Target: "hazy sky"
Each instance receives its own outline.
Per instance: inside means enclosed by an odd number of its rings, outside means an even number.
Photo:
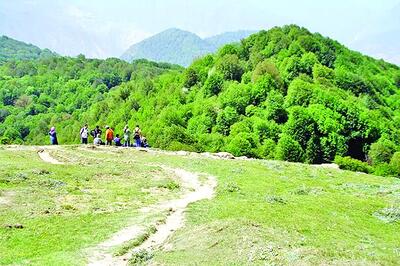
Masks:
[[[168,28],[175,27],[194,32],[202,37],[214,35],[226,31],[267,29],[274,26],[294,23],[306,27],[310,30],[335,39],[354,49],[362,51],[376,57],[382,57],[393,62],[400,63],[400,0],[319,0],[273,0],[166,0],[109,0],[0,0],[0,35],[5,35],[43,47],[49,48],[59,53],[69,55],[85,54],[89,57],[102,57],[119,56],[132,44]]]

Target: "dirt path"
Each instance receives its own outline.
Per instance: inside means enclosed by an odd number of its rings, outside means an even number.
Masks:
[[[142,213],[150,213],[165,210],[171,210],[164,224],[156,225],[156,232],[140,245],[129,252],[125,255],[117,257],[113,257],[111,253],[113,248],[120,246],[125,242],[140,236],[144,232],[145,228],[139,224],[135,224],[123,229],[115,234],[109,239],[98,245],[94,250],[89,260],[89,265],[126,265],[133,254],[139,250],[151,250],[160,246],[166,241],[169,236],[184,225],[184,213],[187,206],[191,203],[205,199],[211,199],[214,194],[214,190],[217,184],[216,179],[211,176],[207,176],[207,180],[202,184],[199,179],[199,174],[193,173],[180,169],[174,169],[163,167],[164,169],[171,170],[181,179],[183,186],[190,191],[178,199],[167,201],[141,209]]]
[[[12,200],[12,198],[17,194],[13,191],[0,191],[0,206],[3,205],[7,205],[11,204]]]
[[[56,159],[49,154],[49,152],[43,149],[42,149],[38,151],[38,154],[41,159],[45,162],[53,164],[59,164],[57,165],[63,164],[65,164],[61,162]]]

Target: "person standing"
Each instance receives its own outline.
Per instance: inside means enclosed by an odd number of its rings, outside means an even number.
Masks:
[[[82,129],[81,127],[80,133],[81,139],[81,143],[84,144],[88,144],[88,139],[89,131],[88,126],[86,123]]]
[[[124,146],[126,147],[130,147],[131,132],[127,124],[124,129]]]
[[[112,144],[114,137],[114,133],[112,129],[108,126],[106,126],[106,145],[108,145],[112,146]]]
[[[141,136],[142,136],[140,127],[138,126],[140,125],[137,125],[134,131],[134,135],[135,143],[137,148],[141,147]]]
[[[57,135],[56,132],[55,127],[51,127],[50,132],[49,130],[50,140],[51,145],[58,145]]]
[[[101,131],[100,126],[97,125],[96,128],[91,131],[91,136],[92,134],[93,138],[96,138],[99,134],[101,138],[102,130]]]

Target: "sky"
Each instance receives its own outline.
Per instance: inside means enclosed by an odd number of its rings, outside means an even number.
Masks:
[[[278,0],[115,0],[111,1],[99,0],[0,0],[0,35],[4,35],[36,45],[42,48],[48,48],[61,54],[74,56],[81,53],[89,57],[105,58],[110,57],[119,57],[129,46],[166,29],[173,27],[193,32],[202,37],[207,37],[228,31],[245,30],[259,30],[287,24],[297,24],[307,28],[312,32],[317,32],[336,40],[355,50],[396,63],[400,65],[400,0]]]

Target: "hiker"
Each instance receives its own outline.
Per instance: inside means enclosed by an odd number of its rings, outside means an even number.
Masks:
[[[96,145],[103,145],[104,144],[100,137],[100,134],[96,134],[98,135],[94,138],[93,144]]]
[[[114,137],[114,133],[112,129],[108,126],[106,126],[106,145],[108,145],[112,146],[112,142]]]
[[[81,143],[84,144],[88,144],[88,139],[89,131],[88,126],[86,123],[82,129],[81,127],[80,133],[81,139]]]
[[[131,132],[127,124],[124,129],[124,146],[126,147],[130,147],[130,144]]]
[[[146,137],[143,136],[141,140],[141,146],[145,148],[149,148],[150,147],[147,141]]]
[[[97,124],[96,128],[91,131],[91,135],[94,139],[95,138],[98,136],[96,135],[100,135],[101,138],[102,131],[98,125]]]
[[[51,127],[50,132],[49,130],[50,140],[51,145],[58,145],[57,135],[56,134],[55,127]]]
[[[118,133],[117,135],[116,133],[116,136],[114,140],[115,145],[117,146],[121,146],[121,140]]]
[[[139,125],[136,125],[136,127],[134,131],[135,147],[137,147],[137,148],[141,147],[141,135],[142,137],[141,131]]]

